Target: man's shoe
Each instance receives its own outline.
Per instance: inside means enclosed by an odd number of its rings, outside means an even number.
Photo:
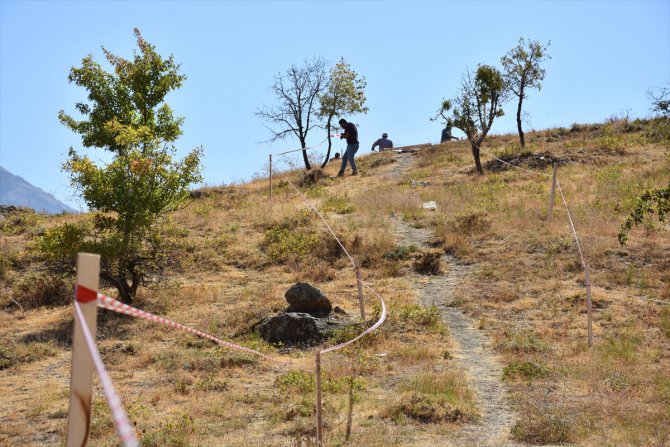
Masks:
[[[351,175],[354,176],[358,175],[358,171],[353,171]]]
[[[337,175],[337,177],[343,177],[344,175],[344,173],[343,172],[339,172]]]

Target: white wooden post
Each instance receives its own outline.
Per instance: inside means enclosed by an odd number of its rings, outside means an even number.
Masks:
[[[75,315],[74,322],[74,330],[72,344],[71,382],[66,443],[67,447],[78,447],[87,445],[89,432],[91,412],[92,380],[94,364],[83,334],[79,319]],[[77,262],[77,287],[75,299],[79,302],[87,326],[92,336],[95,337],[97,326],[97,295],[99,284],[100,256],[96,254],[78,253]]]
[[[551,189],[550,200],[548,215],[548,221],[550,222],[552,221],[555,196],[556,183],[557,175],[557,165],[555,161],[553,164],[553,173]]]
[[[360,268],[360,261],[356,256],[354,259],[356,277],[357,281],[358,295],[361,317],[362,320],[365,324],[366,318],[364,300],[362,289],[362,282]]]
[[[323,430],[322,417],[322,407],[321,384],[321,366],[320,351],[316,351],[316,356],[316,420],[317,418],[316,443],[317,447],[322,447],[323,437],[322,428]]]
[[[586,295],[587,295],[587,314],[588,336],[588,345],[590,349],[593,344],[592,321],[592,310],[591,291],[590,268],[587,264],[584,269],[585,271]]]

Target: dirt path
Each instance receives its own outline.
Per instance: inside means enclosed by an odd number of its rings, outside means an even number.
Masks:
[[[461,263],[451,256],[444,254],[443,259],[447,273],[439,276],[412,275],[413,284],[419,295],[420,302],[425,306],[437,306],[447,324],[457,347],[452,354],[454,358],[466,372],[474,389],[481,418],[477,424],[469,425],[459,432],[452,441],[459,446],[469,445],[476,446],[513,446],[520,445],[510,441],[510,431],[516,418],[507,401],[506,390],[501,380],[502,366],[492,350],[490,341],[486,335],[478,329],[472,319],[456,308],[451,306],[455,299],[455,290],[470,273],[471,267]],[[404,245],[414,245],[420,248],[429,248],[429,242],[433,235],[430,230],[412,227],[398,218],[391,218],[392,228],[399,242]],[[397,160],[390,173],[397,178],[412,164],[413,159],[412,154],[398,154]]]

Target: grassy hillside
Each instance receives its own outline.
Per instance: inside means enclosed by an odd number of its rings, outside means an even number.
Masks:
[[[621,248],[616,235],[636,197],[648,188],[665,186],[670,176],[669,149],[646,139],[644,123],[616,122],[528,133],[526,151],[520,151],[516,135],[490,137],[483,149],[523,169],[516,169],[482,154],[486,175],[476,176],[468,143],[456,142],[430,147],[414,154],[378,153],[358,158],[361,176],[322,180],[301,190],[322,212],[350,252],[361,258],[363,278],[386,300],[390,316],[381,329],[349,348],[323,357],[326,445],[401,446],[462,445],[468,428],[484,419],[467,368],[453,354],[458,348],[439,308],[422,306],[418,298],[422,284],[434,276],[419,274],[434,250],[448,254],[455,264],[442,265],[438,275],[447,275],[456,265],[469,267],[449,291],[455,298],[449,305],[471,317],[498,356],[500,387],[509,390],[508,406],[516,417],[509,437],[521,444],[571,443],[587,446],[670,446],[670,306],[659,301],[670,302],[670,240],[668,227],[649,225],[634,229],[627,246]],[[183,445],[286,446],[314,445],[314,377],[300,370],[313,368],[313,351],[289,350],[267,345],[252,330],[259,321],[285,308],[284,292],[298,280],[316,285],[338,306],[355,316],[358,311],[356,284],[351,267],[319,219],[285,181],[275,177],[274,207],[270,215],[267,178],[239,186],[203,188],[174,219],[174,230],[182,235],[165,280],[152,289],[139,289],[137,307],[291,361],[291,367],[281,367],[215,346],[209,341],[99,309],[98,345],[143,446]],[[91,216],[46,216],[18,210],[1,219],[0,248],[0,445],[61,445],[66,426],[72,325],[71,288],[74,280],[48,274],[30,241],[50,226]],[[577,247],[559,194],[551,221],[547,219],[552,159],[559,163],[558,176],[591,274],[594,312],[594,347],[587,346],[584,276]],[[96,378],[91,437],[93,445],[118,445],[112,419]],[[430,231],[432,249],[400,241],[396,225]],[[367,294],[370,323],[380,314],[376,298]],[[352,338],[358,329],[340,332],[329,344]],[[352,414],[351,440],[345,443],[348,414]],[[436,211],[420,208],[426,201],[436,201]],[[287,172],[286,177],[297,182],[301,172]],[[339,165],[325,170],[334,175]]]

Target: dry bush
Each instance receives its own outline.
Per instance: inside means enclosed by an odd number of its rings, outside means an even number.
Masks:
[[[309,170],[302,173],[298,183],[299,186],[304,187],[315,185],[319,183],[322,179],[327,177],[325,171],[318,167],[314,167]]]
[[[44,306],[64,306],[72,303],[74,292],[74,285],[72,280],[67,280],[61,277],[43,273],[35,273],[27,276],[18,281],[14,286],[12,292],[13,300],[21,304],[22,307],[29,309]]]
[[[424,250],[417,254],[415,256],[413,267],[415,271],[422,274],[437,275],[443,274],[445,269],[442,259],[443,253],[441,250],[433,249],[428,250]]]

